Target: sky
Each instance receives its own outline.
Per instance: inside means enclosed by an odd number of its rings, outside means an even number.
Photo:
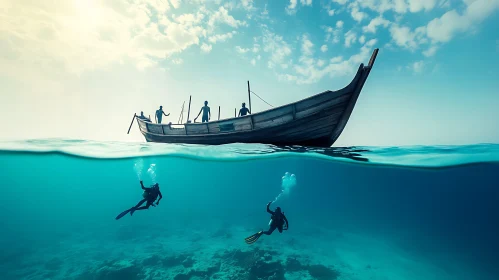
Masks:
[[[127,132],[134,113],[142,111],[153,118],[155,110],[161,105],[170,116],[163,118],[163,123],[178,123],[183,103],[185,123],[190,95],[192,99],[190,120],[196,116],[206,99],[216,120],[219,105],[222,119],[232,117],[235,109],[248,102],[247,80],[253,91],[274,107],[284,105],[324,91],[341,89],[351,81],[361,63],[367,64],[374,48],[380,49],[377,59],[344,132],[333,146],[350,146],[455,145],[481,143],[499,143],[499,74],[499,0],[293,0],[289,1],[253,0],[230,1],[214,0],[67,0],[55,1],[1,0],[0,5],[0,111],[3,117],[0,140],[50,138],[61,138],[137,142],[145,141],[136,124]],[[272,108],[253,94],[251,100],[253,113]]]

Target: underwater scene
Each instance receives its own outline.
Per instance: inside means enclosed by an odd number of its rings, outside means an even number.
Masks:
[[[295,147],[282,148],[266,145],[235,144],[209,147],[193,145],[141,144],[61,140],[1,142],[0,173],[3,194],[0,199],[1,221],[0,279],[152,280],[157,279],[329,279],[360,280],[499,279],[499,145],[391,147],[358,147],[309,150]],[[140,181],[147,188],[159,186],[161,197],[159,204],[142,203],[143,210],[129,211],[146,196]],[[286,217],[286,223],[274,226],[267,208],[273,213],[279,207]]]

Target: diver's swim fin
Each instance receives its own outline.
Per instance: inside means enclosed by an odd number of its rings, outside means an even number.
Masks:
[[[246,238],[245,237],[245,242],[248,244],[252,244],[258,240],[259,238],[263,233],[263,231],[261,231],[259,232],[254,234]]]
[[[117,220],[121,218],[130,212],[133,208],[129,208],[131,209],[128,209],[119,214],[115,219]]]

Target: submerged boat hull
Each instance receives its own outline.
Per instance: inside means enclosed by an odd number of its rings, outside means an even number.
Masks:
[[[337,140],[347,123],[366,80],[374,63],[378,50],[376,48],[367,67],[361,64],[355,76],[349,85],[337,91],[327,91],[300,101],[250,115],[205,123],[192,123],[181,125],[180,129],[177,125],[161,124],[154,124],[137,118],[140,131],[148,142],[216,145],[234,143],[254,143],[271,144],[281,146],[299,145],[317,147],[329,147]]]

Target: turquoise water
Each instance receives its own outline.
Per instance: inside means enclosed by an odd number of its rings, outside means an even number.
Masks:
[[[0,178],[4,191],[0,199],[0,279],[306,279],[410,279],[497,279],[499,272],[499,145],[486,144],[465,146],[409,147],[354,147],[330,149],[279,148],[271,146],[238,144],[213,147],[140,143],[117,143],[51,139],[0,143]],[[245,244],[244,238],[268,227],[269,217],[264,206],[277,197],[271,208],[281,206],[289,221],[289,230],[262,237],[252,245]],[[159,182],[163,196],[160,205],[115,220],[116,215],[142,200],[141,179],[146,186]],[[296,182],[282,182],[286,172],[296,178]]]

